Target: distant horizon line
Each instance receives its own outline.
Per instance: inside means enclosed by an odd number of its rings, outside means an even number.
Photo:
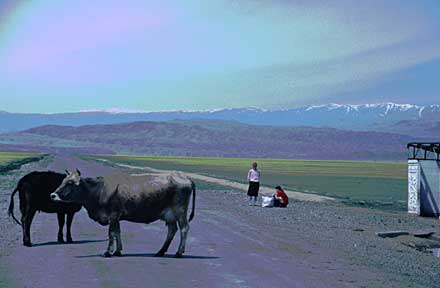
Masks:
[[[419,109],[429,107],[440,107],[440,104],[431,104],[421,105],[405,103],[387,102],[382,102],[359,104],[341,104],[333,102],[326,103],[328,104],[310,105],[305,105],[291,108],[269,109],[261,108],[253,106],[249,106],[226,108],[200,109],[189,110],[187,109],[175,109],[153,110],[150,111],[146,110],[141,110],[121,108],[116,107],[101,109],[82,109],[77,111],[63,112],[12,112],[4,110],[0,110],[0,114],[33,114],[48,115],[67,114],[90,113],[126,114],[138,114],[161,113],[198,113],[196,112],[205,113],[214,113],[224,111],[243,110],[265,112],[271,112],[295,110],[303,109],[310,110],[320,108],[331,107],[335,109],[343,107],[352,108],[356,110],[360,107],[370,108],[381,106],[387,106],[400,107],[408,109],[414,108]]]

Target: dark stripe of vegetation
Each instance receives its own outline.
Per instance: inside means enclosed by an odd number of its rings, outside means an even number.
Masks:
[[[34,157],[29,157],[14,161],[8,163],[4,165],[0,165],[0,175],[10,171],[13,170],[19,169],[21,166],[29,163],[36,162],[41,160],[48,156],[48,154],[41,154],[43,155],[32,156]]]

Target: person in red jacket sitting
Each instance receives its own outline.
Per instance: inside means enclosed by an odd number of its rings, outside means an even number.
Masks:
[[[287,206],[289,201],[288,197],[284,191],[281,187],[282,186],[276,186],[275,189],[276,189],[276,193],[273,195],[274,199],[274,207],[285,207]]]

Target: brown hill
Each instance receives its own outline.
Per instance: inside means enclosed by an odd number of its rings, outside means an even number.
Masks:
[[[419,139],[409,136],[391,133],[348,131],[329,128],[288,127],[261,126],[244,124],[231,121],[207,120],[189,120],[187,121],[155,122],[136,122],[107,125],[89,125],[77,127],[49,125],[30,129],[19,133],[28,137],[33,135],[44,136],[83,143],[87,146],[94,146],[112,150],[121,153],[138,153],[154,155],[211,156],[222,157],[255,157],[309,159],[351,159],[374,160],[406,160],[406,143],[426,139]]]

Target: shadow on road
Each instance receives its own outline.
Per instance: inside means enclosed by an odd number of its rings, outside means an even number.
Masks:
[[[33,247],[43,246],[56,245],[68,245],[83,244],[90,243],[103,242],[108,240],[106,239],[102,239],[100,240],[85,240],[75,241],[72,243],[60,243],[56,241],[52,241],[48,242],[38,243],[32,244]]]
[[[120,257],[112,257],[115,258],[133,257],[154,258],[159,258],[157,259],[164,258],[183,259],[218,259],[221,257],[211,256],[206,256],[188,255],[184,255],[180,258],[175,258],[173,254],[168,254],[162,257],[158,257],[153,253],[131,253],[127,254],[124,254]],[[94,255],[75,256],[75,258],[86,258],[103,257],[103,255],[101,254],[92,254]]]

